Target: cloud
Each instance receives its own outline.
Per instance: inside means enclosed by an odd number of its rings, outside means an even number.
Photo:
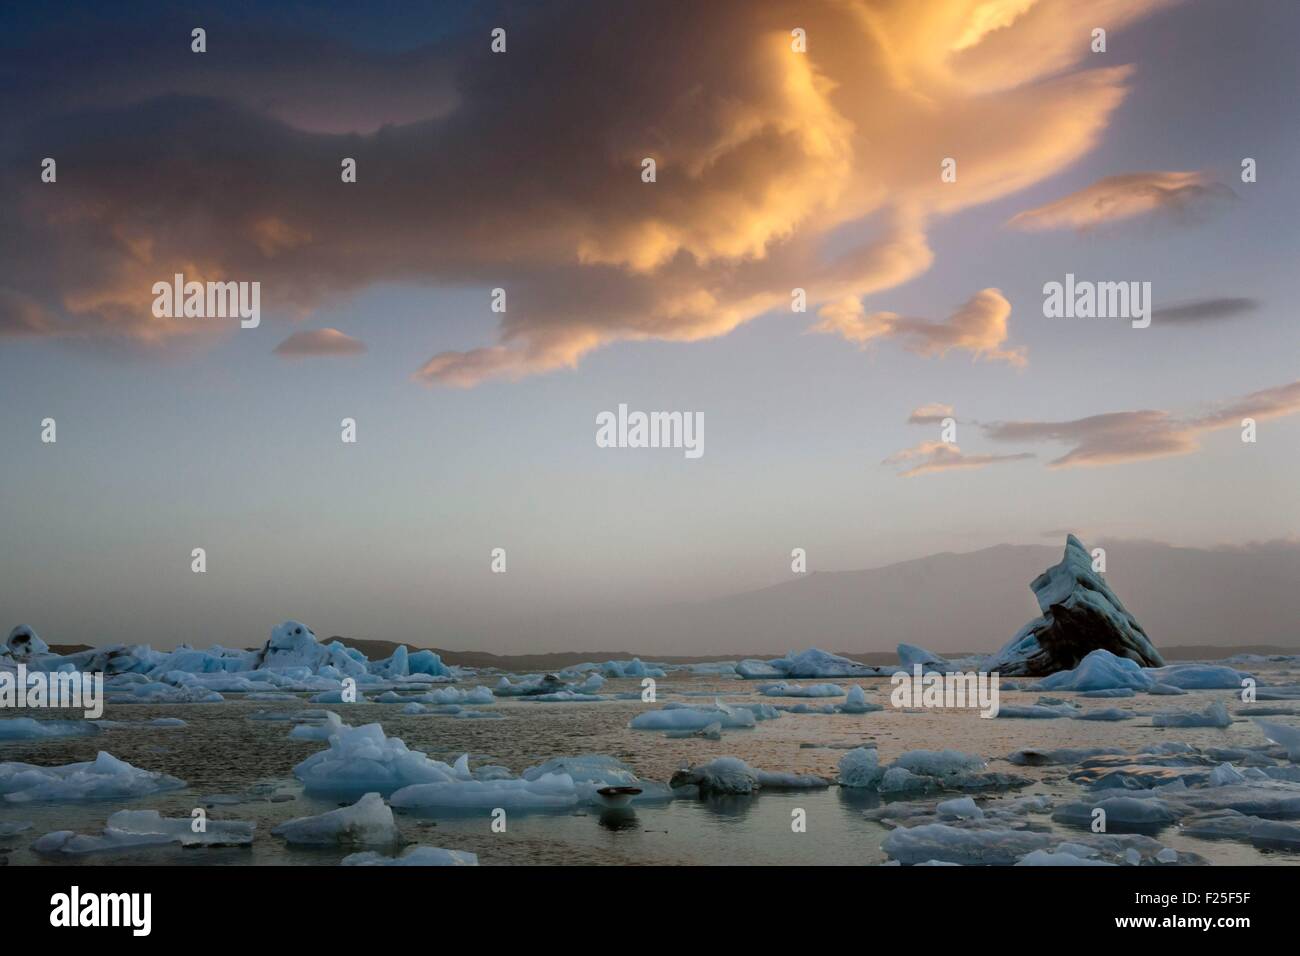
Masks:
[[[954,410],[952,406],[940,403],[929,403],[913,410],[906,421],[910,424],[934,424],[942,422],[945,418],[954,416]]]
[[[1006,455],[964,455],[956,444],[939,441],[926,441],[916,446],[893,453],[884,460],[881,464],[890,465],[910,464],[908,468],[899,473],[899,477],[909,477],[940,471],[970,468],[980,468],[993,464],[1035,458],[1031,452]]]
[[[1007,337],[1007,323],[1012,307],[998,289],[988,288],[975,294],[944,322],[931,322],[923,319],[907,318],[891,312],[865,313],[860,301],[852,298],[828,305],[819,312],[820,320],[809,331],[840,335],[848,341],[863,345],[877,339],[896,338],[908,350],[927,357],[942,356],[953,350],[970,352],[974,357],[1006,362],[1017,367],[1024,367],[1027,363],[1026,351],[1021,347],[1008,349],[1002,347]]]
[[[1071,446],[1065,454],[1049,462],[1049,467],[1098,466],[1189,454],[1198,449],[1200,436],[1206,432],[1240,426],[1242,419],[1247,417],[1261,421],[1300,413],[1300,381],[1255,392],[1222,404],[1202,414],[1177,417],[1166,411],[1152,410],[1118,412],[1059,422],[1027,421],[996,423],[983,426],[986,436],[995,441],[1024,443],[1057,442]]]
[[[1236,197],[1229,188],[1200,172],[1148,171],[1108,177],[1054,202],[1019,213],[1007,225],[1026,231],[1039,231],[1067,228],[1086,231],[1103,225],[1154,214],[1186,219],[1209,203]]]
[[[1258,299],[1243,297],[1222,297],[1220,298],[1205,298],[1155,309],[1152,314],[1152,320],[1157,325],[1196,325],[1217,320],[1234,318],[1256,310],[1262,305]]]
[[[492,56],[479,20],[448,22],[431,43],[402,53],[364,52],[313,36],[308,16],[294,30],[210,29],[208,55],[159,51],[157,36],[188,36],[191,22],[163,7],[143,30],[107,20],[113,40],[62,33],[0,41],[25,94],[0,169],[0,332],[152,347],[205,344],[234,325],[152,317],[151,284],[180,272],[190,280],[259,281],[266,318],[301,317],[377,283],[484,288],[483,321],[500,324],[480,348],[440,351],[413,371],[418,382],[463,386],[574,367],[591,351],[620,340],[696,341],[720,336],[770,310],[788,309],[792,287],[804,288],[823,320],[862,330],[861,299],[921,275],[934,261],[927,237],[931,222],[1043,182],[1095,146],[1130,85],[1128,67],[1100,67],[1078,40],[1101,15],[1113,30],[1169,5],[1167,0],[1054,0],[996,5],[968,0],[928,4],[920,17],[912,1],[722,0],[694,6],[689,23],[642,4],[609,15],[603,3],[574,1],[563,18],[522,9],[511,19],[508,54]],[[1024,355],[1002,349],[1005,317],[998,302],[978,297],[944,323],[896,318],[881,321],[906,348],[925,356],[959,350],[1016,364]],[[948,154],[960,158],[960,185],[940,183],[937,163]],[[58,183],[41,183],[32,156],[58,158]],[[486,289],[508,289],[509,313],[490,313]],[[808,30],[808,53],[790,50],[791,23]],[[341,158],[357,159],[357,183],[340,182]],[[657,182],[641,182],[641,160],[657,160]]]
[[[367,349],[363,342],[333,328],[294,332],[274,349],[275,354],[285,359],[325,356],[346,356],[364,353]]]

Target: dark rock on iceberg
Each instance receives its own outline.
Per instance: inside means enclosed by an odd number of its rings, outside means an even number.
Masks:
[[[1131,659],[1146,667],[1161,667],[1165,663],[1139,624],[1092,566],[1091,554],[1075,535],[1068,535],[1063,560],[1037,577],[1031,584],[1043,615],[1030,622],[1004,647],[985,664],[985,669],[1011,676],[1042,676],[1073,668],[1092,651],[1102,648],[1119,657]]]

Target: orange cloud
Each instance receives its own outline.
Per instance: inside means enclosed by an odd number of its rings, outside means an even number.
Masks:
[[[989,438],[996,441],[1025,443],[1058,442],[1073,446],[1064,455],[1049,462],[1049,467],[1098,466],[1189,454],[1199,448],[1199,436],[1206,432],[1240,426],[1244,417],[1261,421],[1300,413],[1300,380],[1255,392],[1202,414],[1179,418],[1165,411],[1147,410],[1111,413],[1060,422],[1022,421],[991,424],[983,427]]]
[[[1067,228],[1085,231],[1103,225],[1152,214],[1184,214],[1210,200],[1233,197],[1231,190],[1200,172],[1150,171],[1107,177],[1085,188],[1053,202],[1018,214],[1009,221],[1009,226],[1028,231],[1038,231]]]
[[[8,237],[0,266],[0,334],[107,337],[155,345],[225,333],[227,327],[155,320],[149,313],[151,284],[178,271],[193,279],[261,281],[263,313],[298,316],[380,282],[508,288],[510,307],[493,339],[467,351],[440,351],[414,372],[419,382],[462,386],[572,367],[593,350],[620,340],[696,341],[725,334],[762,313],[787,308],[796,286],[839,334],[877,336],[860,300],[920,275],[933,264],[926,230],[938,218],[1012,194],[1067,168],[1097,143],[1129,85],[1127,67],[1097,67],[1084,40],[1096,22],[1115,29],[1169,5],[1169,0],[957,0],[919,4],[911,0],[720,0],[696,6],[688,23],[641,4],[618,14],[521,19],[509,53],[485,65],[482,38],[454,35],[412,55],[359,57],[349,66],[333,44],[295,37],[284,68],[233,56],[218,72],[192,61],[175,73],[151,68],[138,49],[100,53],[45,75],[40,58],[31,60],[34,113],[7,156],[72,155],[97,174],[41,185],[24,166],[0,175],[0,233]],[[1019,365],[1024,353],[1005,349],[1005,314],[991,289],[944,322],[881,318],[889,335],[920,356],[958,351]],[[317,89],[301,81],[315,52],[342,71]],[[339,183],[340,158],[357,159],[358,182]],[[791,50],[791,25],[807,30],[807,53]],[[939,181],[945,156],[959,163],[956,183]],[[657,160],[657,182],[640,181],[644,157]],[[109,60],[136,56],[140,70],[111,69]],[[845,248],[846,225],[863,239]]]
[[[364,353],[367,349],[364,343],[334,328],[294,332],[274,349],[274,353],[283,358],[297,358],[331,356],[344,356]]]
[[[979,468],[998,463],[1029,459],[1035,457],[1031,452],[1006,455],[964,455],[956,444],[939,441],[926,441],[916,446],[893,453],[881,463],[886,465],[913,464],[899,473],[899,477],[911,477],[934,472],[959,469]]]
[[[989,288],[975,294],[943,323],[905,317],[889,312],[866,314],[859,300],[851,297],[824,307],[819,314],[821,318],[810,331],[842,335],[846,340],[862,345],[881,338],[896,338],[910,351],[926,356],[943,356],[953,350],[970,352],[974,357],[1006,362],[1019,368],[1028,363],[1024,348],[1002,348],[1007,336],[1007,323],[1011,310],[1010,304],[997,289]]]

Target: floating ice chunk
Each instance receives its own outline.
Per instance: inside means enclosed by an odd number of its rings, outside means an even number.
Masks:
[[[332,845],[337,844],[391,844],[398,841],[399,835],[390,807],[386,805],[378,792],[365,793],[355,804],[318,815],[292,819],[274,828],[271,832],[292,844]]]
[[[82,720],[36,720],[32,718],[23,717],[17,718],[0,719],[0,742],[20,740],[27,741],[98,735],[101,729],[95,722]]]
[[[887,855],[905,865],[913,865],[931,860],[938,860],[965,865],[1011,865],[1033,851],[1046,848],[1055,840],[1050,834],[1024,830],[993,828],[968,828],[936,823],[892,830],[880,844]]]
[[[1232,719],[1222,701],[1214,701],[1201,713],[1166,713],[1154,715],[1152,722],[1154,727],[1205,727],[1226,728],[1231,725]]]
[[[994,717],[1001,719],[1056,719],[1076,716],[1079,710],[1068,705],[1036,705],[1001,705]]]
[[[1117,659],[1132,659],[1136,663],[1160,667],[1164,662],[1135,618],[1127,610],[1100,574],[1092,570],[1092,557],[1078,537],[1067,535],[1063,560],[1037,577],[1031,584],[1042,614],[1027,624],[998,652],[980,668],[1015,676],[1050,674],[1078,665],[1078,650],[1087,647],[1120,651]]]
[[[476,705],[491,704],[495,702],[496,698],[491,689],[485,686],[477,686],[468,690],[452,687],[440,688],[430,691],[419,698],[420,702],[442,705],[452,704],[465,705]]]
[[[161,728],[179,728],[188,726],[187,722],[182,719],[173,717],[160,717],[147,722],[146,726]]]
[[[985,761],[979,756],[948,749],[943,751],[917,750],[906,752],[895,761],[894,765],[920,775],[940,777],[954,776],[967,772],[982,770],[986,765]]]
[[[955,669],[949,661],[942,657],[918,646],[904,643],[897,644],[900,668],[910,673],[915,665],[920,665],[925,673],[935,672],[946,673]]]
[[[1176,863],[1179,857],[1177,851],[1172,848],[1167,847],[1156,853],[1156,860],[1161,863],[1170,864]]]
[[[701,729],[670,730],[665,733],[665,737],[669,739],[679,739],[698,738],[716,741],[722,739],[722,724],[716,721]]]
[[[527,695],[524,699],[529,702],[552,703],[581,703],[600,702],[606,700],[605,696],[582,693],[570,690],[565,690],[542,694]]]
[[[1246,782],[1246,777],[1230,763],[1225,762],[1219,765],[1211,774],[1209,780],[1209,786],[1222,786]]]
[[[750,767],[745,761],[735,757],[721,757],[704,764],[676,772],[670,780],[670,786],[675,789],[695,787],[703,794],[750,794],[764,787],[771,789],[815,789],[828,787],[831,782],[819,776],[765,771]]]
[[[521,775],[524,780],[534,781],[548,775],[560,774],[570,776],[580,800],[601,803],[597,790],[608,787],[639,789],[641,793],[631,796],[634,802],[659,801],[672,798],[673,794],[668,786],[659,782],[642,780],[624,763],[610,756],[601,754],[589,754],[570,757],[552,758],[539,765],[526,768]]]
[[[499,712],[495,712],[463,709],[458,709],[452,716],[456,719],[507,719],[505,714]]]
[[[186,847],[227,847],[252,845],[255,823],[236,821],[206,821],[203,830],[196,832],[191,818],[165,818],[156,810],[122,810],[110,816],[101,836],[93,836],[61,831],[46,835],[35,842],[32,847],[37,853],[74,855],[125,850],[135,848],[175,844]]]
[[[401,738],[386,736],[380,724],[375,723],[353,728],[341,726],[329,738],[329,747],[310,756],[293,768],[293,772],[303,783],[308,792],[348,794],[375,791],[386,793],[411,784],[444,780],[451,769],[446,764],[430,759],[425,753],[410,750]]]
[[[1221,810],[1184,820],[1182,831],[1186,835],[1203,839],[1232,839],[1266,849],[1300,850],[1300,826],[1275,820],[1266,820],[1256,816],[1246,815],[1234,810]]]
[[[1113,866],[1117,864],[1078,854],[1062,848],[1063,845],[1052,851],[1041,849],[1033,851],[1025,856],[1014,865],[1018,866]]]
[[[689,707],[670,702],[662,709],[644,712],[635,716],[628,725],[631,729],[646,730],[699,730],[718,722],[725,728],[746,728],[755,726],[756,718],[750,710],[740,707],[733,708],[718,700],[713,708]]]
[[[1132,688],[1124,687],[1118,687],[1087,691],[1080,694],[1080,697],[1101,699],[1124,698],[1130,698],[1136,696],[1136,692]]]
[[[1038,686],[1042,690],[1092,691],[1119,688],[1146,690],[1156,682],[1151,670],[1144,670],[1137,661],[1117,656],[1104,649],[1098,649],[1091,652],[1072,670],[1059,671],[1040,680]]]
[[[369,699],[357,691],[354,701],[345,701],[343,698],[343,690],[341,689],[325,691],[310,698],[310,702],[324,704],[366,703]]]
[[[1125,753],[1121,748],[1097,747],[1095,748],[1064,748],[1047,751],[1028,749],[1018,750],[1007,757],[1008,762],[1023,766],[1067,765],[1076,764],[1086,759],[1101,755],[1116,755]]]
[[[274,629],[270,638],[262,650],[253,656],[251,669],[266,669],[287,672],[300,668],[307,674],[314,674],[328,667],[342,675],[358,678],[369,674],[364,655],[353,652],[337,641],[324,645],[320,643],[310,628],[298,621],[288,620]],[[405,647],[400,650],[405,654]]]
[[[1244,680],[1248,679],[1251,675],[1223,665],[1196,663],[1179,663],[1151,669],[1147,673],[1158,683],[1186,690],[1211,689],[1240,689]]]
[[[1292,727],[1274,722],[1256,719],[1254,722],[1268,739],[1282,746],[1287,751],[1288,759],[1294,762],[1300,761],[1300,728]]]
[[[806,685],[791,684],[783,681],[773,684],[760,686],[759,691],[766,696],[777,697],[802,697],[815,698],[844,696],[845,692],[842,688],[835,684],[825,683]]]
[[[348,855],[340,863],[344,866],[478,866],[478,859],[476,854],[466,851],[459,851],[423,846],[415,846],[407,849],[400,856],[392,857],[373,851],[365,851]]]
[[[135,683],[129,691],[121,691],[106,693],[107,702],[115,704],[136,703],[218,703],[225,699],[220,693],[197,686],[177,686],[172,684],[159,682]]]
[[[328,741],[330,737],[344,729],[351,729],[349,725],[345,724],[337,713],[330,711],[325,711],[325,721],[299,724],[289,732],[289,738],[312,741]]]
[[[738,676],[747,679],[754,679],[777,678],[785,676],[784,672],[766,661],[754,659],[745,659],[735,665],[735,670]]]
[[[0,793],[8,803],[20,803],[42,801],[76,801],[106,799],[127,799],[185,787],[185,782],[165,774],[139,769],[101,750],[95,760],[53,767],[43,767],[17,762],[0,763]]]
[[[1106,708],[1096,710],[1086,711],[1073,715],[1074,719],[1100,721],[1118,721],[1131,719],[1137,715],[1133,712],[1117,708]]]
[[[1155,797],[1145,799],[1129,796],[1112,796],[1093,801],[1070,802],[1059,807],[1051,816],[1054,821],[1072,826],[1089,827],[1093,824],[1095,810],[1100,809],[1105,812],[1106,825],[1108,829],[1154,830],[1175,823],[1179,816],[1168,804]]]
[[[850,714],[861,714],[883,710],[883,705],[868,700],[864,690],[860,685],[852,685],[849,689],[845,701],[838,707],[839,713]]]
[[[490,809],[499,807],[509,810],[545,810],[564,809],[575,805],[579,798],[573,779],[568,774],[543,774],[532,780],[522,778],[475,780],[464,769],[463,773],[444,774],[442,780],[403,787],[393,794],[391,802],[394,807],[413,809]],[[463,770],[459,762],[456,770]]]
[[[666,672],[661,668],[651,665],[644,665],[639,658],[634,658],[630,661],[608,661],[601,665],[601,669],[604,676],[612,678],[662,678],[666,676]]]
[[[885,672],[880,668],[868,666],[838,655],[831,654],[815,647],[801,652],[792,651],[784,657],[766,661],[747,659],[736,666],[737,673],[746,678],[823,678],[881,676]]]
[[[26,625],[19,625],[12,629],[3,648],[4,652],[15,660],[27,660],[49,653],[48,645],[41,639],[32,628]]]
[[[0,839],[11,837],[19,833],[24,832],[32,828],[33,824],[29,822],[21,821],[16,822],[0,822]]]
[[[980,819],[984,817],[983,811],[977,806],[972,798],[968,796],[941,802],[937,805],[936,810],[938,816],[942,819]]]
[[[1171,685],[1157,682],[1153,684],[1147,689],[1147,693],[1153,695],[1158,695],[1173,696],[1186,694],[1187,691],[1179,687],[1175,687]]]

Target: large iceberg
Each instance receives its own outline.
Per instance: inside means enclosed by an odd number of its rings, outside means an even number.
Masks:
[[[1063,560],[1037,577],[1031,584],[1042,614],[1024,627],[998,652],[985,663],[984,669],[1012,676],[1041,676],[1073,668],[1092,651],[1102,649],[1146,667],[1160,667],[1165,663],[1139,624],[1098,573],[1093,572],[1090,552],[1072,533],[1067,538]]]

